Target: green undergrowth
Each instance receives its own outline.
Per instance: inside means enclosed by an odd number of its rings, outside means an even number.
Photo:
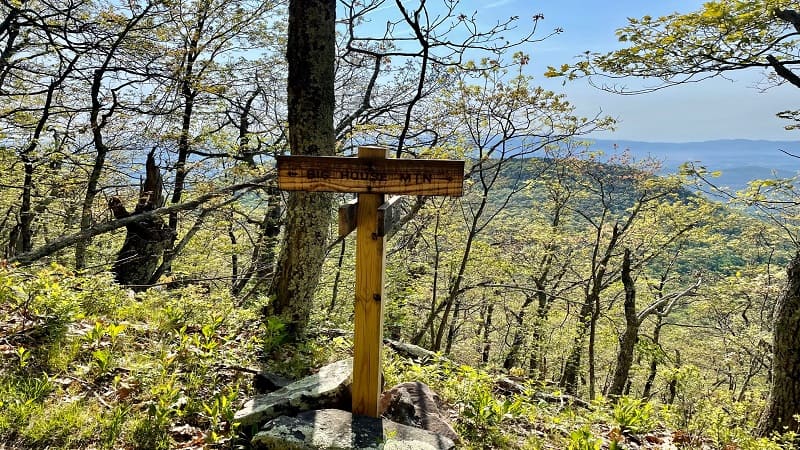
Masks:
[[[54,265],[34,272],[0,268],[0,448],[112,449],[247,448],[246,431],[232,425],[233,414],[251,393],[253,368],[262,368],[298,379],[324,364],[351,355],[352,341],[343,337],[323,337],[293,345],[288,344],[285,325],[277,319],[260,320],[261,303],[238,307],[228,294],[199,286],[134,293],[116,286],[108,274],[80,275]],[[717,392],[707,393],[688,376],[680,378],[676,399],[670,406],[625,396],[615,401],[599,398],[586,408],[574,405],[550,384],[524,380],[522,394],[504,395],[494,385],[501,373],[462,365],[444,358],[417,364],[386,350],[384,368],[387,387],[407,380],[428,383],[441,397],[445,413],[463,440],[459,449],[562,449],[585,450],[638,448],[791,449],[795,436],[785,435],[770,441],[751,437],[761,405],[753,397],[736,402]]]
[[[0,348],[3,356],[0,368],[0,442],[10,448],[101,448],[160,449],[195,446],[230,446],[238,432],[231,425],[232,415],[248,392],[250,374],[243,368],[255,366],[261,343],[257,308],[236,308],[230,296],[192,287],[171,291],[152,290],[138,294],[117,287],[106,273],[83,276],[55,266],[32,273],[7,269],[0,271]]]
[[[752,437],[758,416],[751,401],[735,402],[720,396],[713,396],[692,405],[691,412],[682,404],[665,405],[632,397],[622,397],[615,400],[598,398],[587,407],[577,405],[551,385],[535,381],[524,382],[524,393],[504,395],[496,387],[496,380],[501,375],[443,359],[419,365],[387,352],[386,385],[407,381],[421,381],[430,385],[442,398],[445,409],[452,413],[455,429],[463,439],[460,449],[522,449],[617,450],[639,448],[717,449],[721,450],[794,449],[795,435],[791,433],[771,440]]]

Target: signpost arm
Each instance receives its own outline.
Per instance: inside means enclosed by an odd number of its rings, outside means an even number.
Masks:
[[[357,199],[354,199],[340,206],[338,210],[338,239],[340,240],[344,238],[356,229],[357,223],[357,214],[356,214],[358,206]]]
[[[363,193],[358,195],[356,250],[356,287],[354,337],[354,353],[352,399],[352,413],[379,418],[379,400],[382,389],[382,342],[385,250],[384,246],[385,238],[378,235],[378,209],[384,202],[384,194]],[[386,158],[386,149],[375,147],[359,147],[358,158],[381,160]]]

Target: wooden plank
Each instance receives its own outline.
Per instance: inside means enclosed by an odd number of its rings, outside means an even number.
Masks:
[[[404,197],[402,196],[393,196],[378,208],[377,231],[378,236],[390,238],[396,232],[395,227],[402,216],[402,211],[401,207]],[[339,206],[338,211],[338,238],[341,239],[347,236],[357,228],[357,210],[358,206],[357,199],[352,200]]]
[[[378,236],[390,238],[394,233],[395,227],[402,215],[402,211],[401,207],[403,198],[402,196],[393,196],[378,208],[377,233]]]
[[[423,160],[301,156],[276,156],[279,189],[286,190],[367,193],[422,195],[462,196],[463,192],[464,161],[448,160]]]
[[[382,388],[382,359],[384,272],[385,261],[384,238],[377,235],[378,219],[377,209],[384,203],[384,194],[358,194],[356,245],[356,284],[354,328],[354,354],[352,396],[352,413],[374,417],[379,417],[379,400]],[[385,150],[373,148],[359,148],[359,158],[369,159],[385,157]]]
[[[357,228],[357,199],[354,199],[340,206],[338,210],[338,236],[340,239],[345,237]]]

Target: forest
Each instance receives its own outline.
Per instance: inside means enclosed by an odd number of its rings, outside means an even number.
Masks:
[[[356,156],[359,147],[382,145],[393,159],[465,161],[462,197],[403,196],[385,246],[382,379],[386,389],[404,382],[423,382],[437,393],[441,412],[465,449],[793,449],[800,446],[800,246],[797,178],[754,179],[736,192],[716,184],[719,169],[690,161],[665,176],[657,159],[638,159],[625,152],[604,154],[593,147],[590,134],[615,128],[610,116],[581,117],[566,95],[536,85],[544,76],[570,82],[588,78],[599,88],[630,95],[614,81],[643,76],[665,89],[745,70],[762,70],[766,84],[799,86],[800,14],[788,0],[711,0],[695,12],[631,19],[616,35],[625,48],[554,67],[536,67],[530,54],[562,30],[532,10],[488,26],[453,0],[0,0],[0,245],[0,448],[126,449],[255,448],[256,427],[241,423],[237,412],[271,380],[299,380],[353,355],[356,236],[338,237],[336,212],[355,197],[346,193],[287,192],[279,189],[275,159],[285,156]],[[797,127],[798,111],[776,111],[790,129]]]

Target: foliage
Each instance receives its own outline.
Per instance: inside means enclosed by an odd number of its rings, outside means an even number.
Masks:
[[[349,155],[358,144],[377,141],[395,148],[397,157],[466,159],[465,195],[459,199],[417,198],[403,206],[403,226],[388,243],[385,309],[387,335],[440,352],[415,363],[386,351],[386,382],[425,381],[440,393],[467,448],[624,448],[631,433],[690,447],[741,448],[791,448],[791,432],[771,440],[752,437],[770,378],[772,319],[784,279],[779,269],[798,240],[795,180],[755,180],[735,208],[692,194],[681,176],[656,177],[658,163],[595,153],[579,136],[614,126],[611,118],[581,118],[562,93],[542,89],[527,73],[532,59],[501,37],[517,23],[516,17],[481,32],[478,17],[458,14],[458,2],[444,2],[440,17],[424,3],[341,2],[349,16],[339,22],[335,122],[337,144],[326,151]],[[126,2],[75,0],[67,9],[52,1],[3,2],[0,121],[3,125],[0,240],[5,259],[0,265],[0,446],[36,448],[173,448],[177,446],[235,447],[242,443],[231,416],[249,392],[248,373],[258,366],[296,378],[352,352],[353,238],[324,261],[309,338],[292,344],[287,317],[260,317],[275,301],[267,296],[280,237],[281,197],[271,184],[273,157],[287,149],[284,46],[285,1]],[[709,1],[694,13],[632,19],[617,35],[627,48],[547,71],[547,76],[579,77],[657,76],[668,85],[753,67],[769,68],[789,83],[796,60],[798,19],[785,0]],[[108,225],[110,196],[131,207],[137,200],[142,163],[150,150],[161,166],[174,205],[205,195],[206,203],[164,216],[180,240],[160,259],[164,276],[132,291],[115,284],[110,273],[124,234],[88,235]],[[603,400],[621,356],[620,337],[637,322],[623,395],[613,402]],[[384,36],[364,35],[378,11],[391,17]],[[512,394],[497,388],[497,378],[510,375],[523,387]],[[632,254],[631,284],[622,285],[624,253]],[[572,405],[563,390],[589,399],[589,408]],[[688,165],[682,174],[701,179],[714,173]],[[218,191],[254,177],[266,180],[239,190]],[[632,285],[637,294],[628,315],[622,300]],[[328,237],[323,229],[312,240],[321,247]],[[536,15],[527,43],[543,17]],[[309,250],[286,246],[290,254]]]
[[[457,384],[451,394],[460,400],[455,405],[459,410],[461,419],[459,425],[463,436],[476,444],[493,447],[500,447],[507,444],[508,438],[500,431],[505,423],[511,422],[527,412],[523,398],[518,396],[503,398],[498,398],[493,394],[491,380],[485,375],[468,366],[462,366],[456,369],[454,380]]]
[[[604,54],[590,53],[586,59],[573,66],[565,65],[559,68],[550,67],[545,76],[565,76],[571,80],[579,76],[598,75],[613,78],[632,76],[659,78],[664,85],[674,85],[722,75],[729,71],[753,68],[772,68],[781,76],[781,68],[788,70],[794,66],[793,60],[797,50],[798,40],[791,23],[780,12],[794,7],[793,2],[782,0],[761,0],[757,1],[719,0],[704,3],[699,10],[684,14],[675,13],[659,17],[629,18],[628,25],[617,30],[617,38],[627,46],[623,49]]]
[[[241,373],[225,367],[249,365],[254,354],[246,350],[257,348],[258,337],[248,327],[258,312],[245,310],[234,311],[229,296],[226,308],[225,295],[205,297],[192,288],[172,293],[151,291],[137,298],[110,283],[105,276],[83,277],[55,267],[30,272],[4,269],[0,272],[0,281],[5,285],[1,327],[6,345],[3,351],[13,355],[0,365],[0,441],[15,447],[102,448],[174,448],[176,442],[171,429],[177,424],[186,424],[200,441],[223,443],[236,436],[236,429],[231,425],[237,399],[246,394]],[[57,321],[51,317],[53,311],[66,312]]]
[[[612,415],[614,420],[621,428],[623,432],[628,431],[636,433],[646,433],[654,429],[656,425],[656,421],[654,415],[654,409],[651,403],[639,399],[623,396],[616,400],[613,405]]]
[[[263,331],[260,333],[263,340],[263,346],[264,352],[268,354],[273,352],[286,342],[287,336],[285,323],[278,318],[273,316],[266,318],[262,323]]]
[[[232,414],[247,393],[241,374],[220,369],[219,360],[242,366],[267,343],[273,342],[272,351],[264,354],[283,355],[269,363],[276,370],[296,376],[349,352],[351,342],[340,337],[315,339],[296,347],[281,342],[281,322],[262,324],[260,330],[252,325],[258,311],[225,309],[226,295],[208,295],[192,288],[175,291],[151,291],[132,297],[109,285],[86,289],[94,285],[70,273],[43,267],[39,272],[5,270],[1,279],[15,279],[14,295],[27,299],[29,289],[39,293],[40,311],[69,304],[71,321],[60,324],[67,330],[40,341],[13,343],[13,357],[4,359],[0,384],[0,440],[20,446],[85,447],[115,448],[122,444],[138,448],[172,448],[181,437],[169,431],[178,425],[193,427],[198,442],[230,444],[238,432],[231,424]],[[522,395],[504,395],[496,392],[492,373],[444,359],[416,365],[387,351],[385,376],[388,385],[408,380],[428,382],[443,398],[445,407],[459,412],[455,425],[468,448],[541,448],[547,441],[559,448],[596,448],[616,435],[602,424],[613,423],[622,430],[645,434],[666,425],[686,430],[697,439],[720,446],[734,444],[746,449],[779,445],[751,437],[754,397],[738,403],[727,403],[723,394],[702,399],[704,384],[697,369],[686,368],[676,374],[678,393],[676,404],[656,409],[654,404],[625,396],[615,403],[597,402],[590,413],[537,400],[537,391],[560,395],[532,381]],[[94,297],[111,293],[120,299],[105,311],[107,316],[87,312],[81,307]],[[37,361],[33,355],[51,355],[51,348],[78,348],[77,352],[61,352],[58,361]],[[6,327],[14,313],[9,302],[2,310]],[[42,279],[54,287],[52,298],[42,288]],[[67,400],[82,393],[85,397],[76,403]],[[231,311],[225,315],[214,313],[221,310]],[[26,321],[44,327],[47,323]]]
[[[566,448],[569,450],[600,450],[602,447],[602,440],[593,435],[589,427],[584,426],[572,431],[569,435],[569,442]]]

